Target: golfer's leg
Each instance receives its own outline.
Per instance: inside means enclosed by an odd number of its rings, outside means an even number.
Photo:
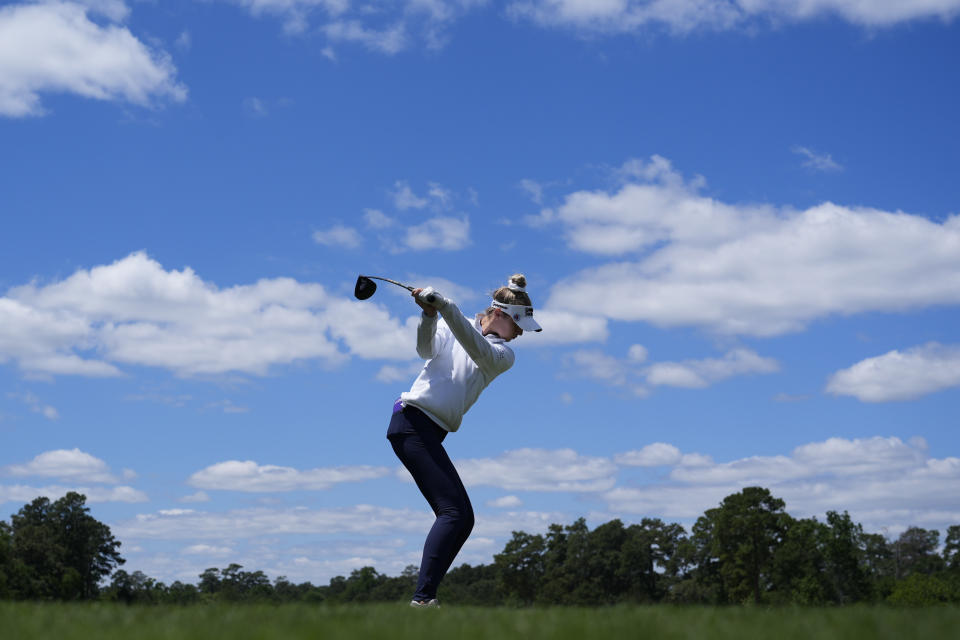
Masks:
[[[451,544],[449,549],[444,553],[442,566],[438,566],[437,570],[441,578],[446,574],[471,532],[475,522],[473,509],[468,496],[454,468],[452,469],[460,488],[462,499],[458,508],[452,533],[450,537]]]
[[[391,438],[391,443],[397,455],[411,474],[437,517],[425,541],[417,590],[415,599],[435,599],[438,585],[471,531],[474,520],[472,508],[461,481],[439,440],[428,433],[419,433]]]
[[[426,596],[431,598],[436,597],[437,588],[471,532],[474,525],[474,514],[468,495],[456,470],[441,444],[437,441],[435,449],[431,447],[431,459],[435,461],[443,480],[435,483],[440,490],[434,492],[434,498],[439,506],[436,511],[437,517],[426,539],[421,569],[421,578]]]

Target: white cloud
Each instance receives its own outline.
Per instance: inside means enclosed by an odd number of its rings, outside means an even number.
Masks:
[[[379,238],[384,250],[394,253],[410,250],[417,251],[454,251],[462,249],[470,244],[470,223],[467,215],[452,212],[455,193],[437,183],[429,182],[426,196],[417,195],[406,181],[397,180],[389,194],[395,209],[401,212],[427,209],[433,213],[432,217],[416,222],[404,222],[401,227],[402,233],[379,233]],[[363,218],[368,229],[381,232],[400,226],[398,218],[389,216],[377,209],[364,209]]]
[[[428,195],[437,208],[442,210],[447,209],[451,206],[453,195],[450,190],[437,183],[432,182],[428,184]]]
[[[125,0],[71,0],[75,3],[87,7],[91,13],[99,14],[117,22],[123,22],[129,15],[130,11],[126,4]]]
[[[631,362],[641,364],[647,360],[649,354],[647,349],[642,345],[636,344],[629,347],[627,359]]]
[[[453,301],[466,313],[469,304],[478,300],[481,296],[473,289],[459,284],[441,276],[412,273],[407,273],[404,281],[411,286],[424,288],[430,286],[437,290],[445,297]],[[397,288],[395,293],[408,297],[410,293]],[[483,306],[486,307],[486,301]]]
[[[391,470],[385,467],[362,466],[325,468],[303,470],[273,465],[260,465],[253,461],[237,461],[233,460],[214,464],[191,475],[187,484],[202,489],[209,489],[254,492],[276,492],[302,490],[321,490],[328,489],[337,484],[379,478],[389,474]]]
[[[645,373],[647,383],[656,386],[671,386],[691,388],[704,388],[712,384],[734,376],[755,373],[772,373],[779,370],[779,366],[774,359],[761,357],[749,349],[736,349],[729,352],[721,359],[690,360],[682,362],[659,362],[648,367]]]
[[[461,459],[456,461],[456,466],[466,486],[480,485],[493,486],[507,490],[592,492],[608,490],[613,486],[616,467],[610,460],[600,457],[581,456],[571,449],[550,450],[525,448],[507,451],[497,458]]]
[[[610,511],[621,514],[641,514],[646,517],[659,517],[667,519],[696,519],[707,509],[717,506],[725,496],[739,491],[741,487],[729,486],[673,486],[652,485],[637,488],[627,487],[617,487],[602,495]]]
[[[615,386],[622,386],[627,384],[628,378],[632,373],[625,363],[614,357],[597,350],[579,350],[567,355],[568,367],[576,371],[576,375],[593,379]]]
[[[694,466],[682,466],[673,470],[670,477],[675,480],[691,483],[713,485],[765,485],[774,482],[778,483],[811,475],[811,469],[785,456],[753,456],[728,463]]]
[[[367,301],[361,302],[350,300],[331,300],[323,319],[329,323],[329,331],[331,335],[345,343],[353,354],[362,358],[372,359],[405,360],[415,355],[415,334],[419,316],[409,316],[404,324],[392,318],[386,310]]]
[[[429,199],[416,196],[406,181],[397,181],[394,186],[394,190],[392,194],[394,206],[401,211],[409,209],[421,209],[427,206],[429,202]]]
[[[242,103],[243,109],[247,114],[256,117],[266,117],[269,113],[266,104],[260,98],[254,97],[249,97],[244,99]]]
[[[866,359],[833,374],[829,379],[826,390],[832,394],[853,396],[864,402],[882,402],[912,400],[927,394],[954,387],[960,387],[960,345],[944,345],[936,343],[930,343],[903,351],[894,350],[880,356]]]
[[[620,387],[629,387],[640,396],[649,393],[647,386],[668,386],[686,388],[704,388],[735,376],[762,373],[772,373],[780,370],[776,360],[760,356],[751,350],[742,348],[732,349],[721,358],[709,358],[676,362],[663,361],[647,364],[648,352],[642,345],[632,345],[625,359],[616,358],[597,350],[577,350],[566,357],[566,370],[574,375],[593,379],[608,385]]]
[[[143,253],[135,253],[112,264],[79,271],[65,280],[44,285],[34,283],[12,289],[0,301],[0,362],[15,360],[25,372],[45,374],[121,375],[114,363],[164,367],[184,376],[238,372],[263,375],[271,366],[316,359],[330,366],[343,362],[352,354],[363,358],[406,359],[413,353],[416,318],[412,315],[402,323],[377,304],[333,297],[321,285],[280,278],[222,289],[204,281],[189,268],[168,271]]]
[[[405,366],[384,365],[378,372],[375,377],[377,381],[385,383],[406,382],[412,381],[419,373],[423,367],[423,361],[417,361]]]
[[[671,466],[680,464],[682,457],[681,451],[673,445],[658,442],[645,446],[638,450],[630,451],[614,456],[614,461],[618,464],[626,466],[651,467],[662,466]]]
[[[378,230],[386,229],[395,225],[396,221],[385,214],[381,211],[376,209],[364,209],[364,219],[368,228]]]
[[[426,196],[422,197],[417,195],[406,181],[399,180],[394,183],[394,188],[390,195],[396,208],[402,211],[409,209],[423,209],[428,207],[435,212],[442,212],[451,210],[457,196],[451,190],[436,182],[428,182]],[[475,195],[470,199],[475,199]]]
[[[512,495],[509,495],[488,501],[486,504],[491,507],[498,508],[519,508],[524,503],[516,496]]]
[[[356,229],[343,225],[336,225],[325,231],[314,231],[313,238],[315,242],[322,245],[336,247],[352,249],[358,248],[362,243],[362,238]]]
[[[579,191],[568,195],[563,204],[539,218],[562,228],[570,248],[591,253],[630,258],[581,271],[555,285],[545,306],[626,321],[641,321],[664,327],[697,326],[727,334],[770,336],[801,330],[810,322],[823,317],[875,311],[899,311],[960,302],[960,216],[954,215],[939,223],[920,216],[824,203],[801,212],[764,206],[729,205],[701,195],[702,180],[684,181],[663,158],[657,157],[632,169],[633,180],[615,192]],[[598,285],[604,288],[604,297],[594,295]]]
[[[280,14],[288,12],[307,11],[314,9],[322,9],[328,14],[334,16],[340,15],[347,11],[351,4],[351,0],[225,0],[247,8],[255,15],[260,15],[266,13],[276,13]]]
[[[189,31],[182,31],[174,43],[177,48],[182,51],[189,51],[192,46],[192,37]]]
[[[403,23],[396,23],[381,29],[368,27],[358,20],[339,20],[328,23],[322,27],[322,31],[331,42],[339,42],[358,43],[371,50],[390,55],[398,53],[408,47],[408,37],[406,28]]]
[[[413,563],[420,558],[423,533],[429,529],[435,516],[424,504],[424,509],[399,509],[369,505],[357,505],[343,508],[315,509],[297,507],[282,509],[257,508],[233,510],[225,512],[181,511],[177,513],[163,512],[140,514],[131,519],[110,526],[115,535],[121,540],[196,540],[198,545],[208,541],[239,540],[265,537],[272,540],[281,535],[299,535],[346,534],[350,542],[336,545],[336,554],[367,555],[394,554],[399,543],[395,536],[402,534],[414,534],[416,547]],[[508,539],[514,529],[533,533],[544,531],[552,523],[565,521],[565,514],[531,511],[507,511],[486,515],[478,520],[471,537]],[[394,536],[382,543],[367,543],[359,536],[384,536]],[[320,551],[328,554],[330,549],[325,546]]]
[[[753,484],[769,488],[775,496],[785,499],[789,513],[797,517],[822,516],[827,509],[846,510],[869,531],[900,530],[911,524],[942,529],[960,518],[954,493],[960,477],[960,458],[931,458],[922,438],[904,442],[892,436],[858,439],[837,438],[800,445],[788,454],[746,457],[719,463],[697,453],[681,453],[677,447],[660,441],[616,456],[617,465],[649,467],[651,478],[661,475],[658,467],[670,467],[669,476],[646,485],[613,486],[616,467],[607,458],[592,458],[573,451],[516,450],[493,459],[455,461],[467,486],[497,486],[512,491],[591,491],[590,499],[603,499],[608,507],[603,517],[630,520],[648,517],[685,520],[687,525],[727,496]],[[228,547],[242,565],[262,568],[274,575],[298,576],[317,582],[317,576],[347,575],[352,569],[369,564],[395,575],[407,565],[418,563],[423,536],[434,517],[427,508],[407,509],[360,505],[342,508],[256,508],[214,513],[187,509],[166,509],[110,525],[115,535],[132,545],[146,539],[187,541],[176,557],[195,559],[199,567],[186,570],[180,562],[170,561],[190,579],[215,561]],[[479,514],[472,544],[459,561],[486,564],[515,529],[541,534],[551,523],[568,523],[579,514],[521,511],[519,497],[513,493],[486,501],[489,512]],[[163,579],[170,566],[150,573]],[[293,540],[296,546],[285,548],[285,540]],[[215,560],[199,566],[204,556]],[[338,536],[317,542],[317,536]]]
[[[78,449],[68,450],[64,449],[47,451],[38,455],[28,463],[11,465],[1,469],[5,475],[24,477],[32,476],[41,477],[51,477],[79,482],[118,483],[119,481],[109,470],[108,466],[104,461]]]
[[[156,514],[142,514],[111,527],[118,538],[126,540],[155,539],[217,540],[238,539],[285,534],[316,534],[339,533],[371,535],[400,532],[421,533],[429,529],[433,516],[428,510],[396,509],[365,505],[336,509],[312,510],[301,507],[282,509],[259,508],[235,510],[220,513],[195,511],[176,515]]]
[[[76,492],[86,496],[88,503],[114,502],[132,503],[149,502],[146,493],[128,486],[100,487],[72,486],[57,486],[37,487],[21,485],[0,485],[0,504],[7,502],[30,502],[38,497],[46,497],[51,500],[55,500],[64,496],[69,492]]]
[[[42,93],[69,93],[100,100],[123,101],[149,107],[159,99],[186,100],[187,89],[175,80],[176,70],[166,52],[152,50],[131,34],[127,28],[116,24],[99,25],[88,18],[88,8],[113,20],[123,19],[128,12],[124,3],[111,0],[88,0],[83,3],[54,1],[0,6],[0,116],[17,117],[43,115],[40,97]]]
[[[65,313],[56,309],[43,309],[11,297],[1,297],[0,302],[0,363],[15,359],[24,370],[37,373],[79,375],[97,377],[120,376],[120,372],[115,366],[97,359],[79,356],[74,349],[87,352],[94,331],[89,322],[77,314]]]
[[[469,220],[466,216],[460,217],[436,216],[418,225],[408,226],[404,238],[404,242],[407,248],[414,250],[440,250],[453,251],[462,249],[470,244],[469,232],[470,228]]]
[[[526,193],[535,204],[542,204],[543,196],[543,186],[539,183],[530,179],[522,179],[519,184],[520,188]]]
[[[474,7],[486,4],[487,0],[405,0],[387,3],[358,3],[347,0],[224,0],[245,7],[255,16],[269,14],[282,18],[286,33],[303,34],[313,26],[327,37],[328,42],[360,44],[370,50],[390,55],[396,54],[418,43],[429,49],[443,48],[449,39],[447,33],[451,24]],[[333,58],[334,54],[329,44],[324,55]]]
[[[119,523],[111,523],[112,532],[127,545],[147,547],[143,540],[185,541],[179,552],[137,555],[137,567],[158,579],[193,581],[204,568],[219,565],[221,551],[229,547],[236,562],[265,571],[270,576],[286,576],[294,582],[309,580],[319,585],[335,575],[347,575],[354,569],[369,565],[389,575],[398,575],[406,566],[419,564],[422,553],[423,535],[429,528],[434,517],[425,503],[422,509],[395,509],[365,505],[335,509],[309,509],[301,507],[284,509],[261,508],[219,512],[147,513]],[[512,510],[482,514],[457,562],[490,563],[491,557],[510,537],[512,530],[543,533],[550,523],[571,521],[567,514]]]
[[[796,146],[791,150],[795,153],[802,156],[807,159],[803,162],[803,166],[816,170],[828,172],[831,171],[840,171],[844,168],[833,160],[831,154],[818,154],[808,148],[800,146]]]
[[[591,316],[584,313],[576,313],[553,309],[541,309],[535,305],[535,318],[543,328],[543,332],[524,334],[531,337],[524,340],[524,346],[541,346],[590,342],[605,342],[609,335],[607,320],[601,317]]]
[[[210,501],[210,497],[205,491],[199,491],[192,494],[182,497],[179,501],[183,503],[199,503],[206,502]]]
[[[8,396],[22,400],[34,413],[38,413],[50,420],[55,420],[59,419],[59,412],[55,407],[42,403],[38,397],[31,393],[12,393]]]
[[[927,456],[928,445],[923,438],[915,438],[906,443],[897,438],[873,437],[875,438],[850,440],[841,438],[831,438],[825,441],[812,443],[797,447],[793,452],[793,459],[815,471],[830,470],[834,473],[845,476],[872,473],[879,473],[905,470],[922,466]]]
[[[189,555],[220,556],[220,557],[229,555],[233,553],[233,549],[229,547],[203,544],[195,544],[184,548],[181,552],[182,554]]]
[[[42,415],[51,420],[59,419],[59,412],[54,407],[50,406],[42,406],[41,411]]]
[[[526,19],[545,27],[560,27],[597,34],[629,33],[653,26],[662,26],[676,33],[685,33],[697,29],[725,30],[760,23],[800,22],[828,16],[836,16],[858,25],[873,27],[890,26],[917,19],[952,19],[960,9],[959,0],[926,0],[919,2],[888,0],[865,2],[858,0],[512,0],[508,5],[508,14],[518,19]]]
[[[616,512],[689,519],[699,517],[706,509],[714,507],[726,496],[739,491],[745,486],[764,486],[787,503],[787,511],[796,516],[822,515],[827,510],[847,510],[870,531],[889,526],[908,526],[922,521],[942,527],[957,515],[955,489],[960,479],[960,459],[952,457],[937,459],[929,457],[925,440],[918,438],[906,443],[895,437],[874,437],[861,439],[833,438],[796,447],[790,455],[752,456],[721,463],[693,454],[684,455],[670,473],[669,480],[640,487],[617,487],[604,494],[609,508]],[[623,464],[644,460],[645,456],[630,452],[617,460]],[[670,450],[672,461],[678,457]]]

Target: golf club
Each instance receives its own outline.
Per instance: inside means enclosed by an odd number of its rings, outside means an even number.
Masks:
[[[360,300],[365,300],[371,297],[375,293],[377,286],[373,279],[381,280],[404,288],[411,292],[415,289],[413,287],[391,279],[375,276],[371,276],[359,275],[355,287],[355,297]],[[427,303],[432,304],[436,295],[432,293],[423,298]]]

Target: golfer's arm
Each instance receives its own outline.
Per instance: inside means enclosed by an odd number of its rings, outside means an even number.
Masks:
[[[448,302],[440,311],[452,334],[474,362],[487,373],[495,376],[509,369],[513,363],[510,357],[511,353],[504,349],[497,349],[482,336],[452,302]]]
[[[436,352],[435,338],[437,323],[437,315],[432,316],[422,313],[419,321],[417,332],[417,352],[420,357],[424,359],[428,359],[433,358]]]

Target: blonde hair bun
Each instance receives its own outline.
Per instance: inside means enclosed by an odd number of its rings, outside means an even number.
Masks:
[[[509,282],[512,284],[521,288],[526,288],[526,277],[522,274],[515,274],[509,277]]]

